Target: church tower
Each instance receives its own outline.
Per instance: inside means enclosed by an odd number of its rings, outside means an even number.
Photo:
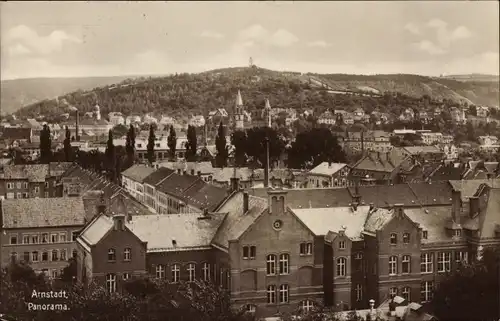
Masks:
[[[100,106],[96,103],[96,105],[94,107],[94,117],[96,120],[100,120],[101,118],[100,110]]]
[[[243,130],[244,128],[244,116],[245,118],[244,111],[244,107],[240,91],[239,89],[237,95],[236,99],[236,103],[234,113],[234,129],[237,130]]]

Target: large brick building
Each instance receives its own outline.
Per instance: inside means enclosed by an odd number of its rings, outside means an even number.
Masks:
[[[477,258],[484,247],[500,245],[500,189],[497,181],[444,182],[433,184],[408,184],[352,188],[291,190],[261,189],[248,191],[236,190],[213,212],[142,216],[120,215],[127,209],[104,213],[89,224],[78,239],[79,249],[79,278],[87,280],[91,278],[101,279],[111,291],[119,289],[120,280],[146,273],[175,282],[197,278],[209,279],[230,289],[232,302],[236,306],[243,306],[260,317],[272,316],[282,312],[292,312],[299,308],[308,309],[319,301],[345,310],[367,308],[370,298],[379,303],[394,295],[400,295],[409,301],[426,302],[432,298],[433,291],[443,276],[464,261]]]

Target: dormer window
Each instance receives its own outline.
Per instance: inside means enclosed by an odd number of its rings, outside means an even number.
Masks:
[[[463,232],[459,229],[458,229],[454,231],[454,236],[457,237],[461,237],[462,233]]]
[[[339,241],[338,245],[339,249],[343,250],[344,249],[346,248],[346,242],[344,241]]]
[[[390,244],[392,245],[396,245],[397,243],[397,234],[393,233],[391,233],[390,238]]]

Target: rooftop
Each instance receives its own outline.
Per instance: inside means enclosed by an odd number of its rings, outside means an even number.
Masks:
[[[153,173],[155,169],[151,167],[139,164],[136,164],[122,172],[122,176],[129,178],[137,182],[138,182],[142,183],[146,177]]]
[[[49,227],[72,226],[83,226],[85,223],[85,212],[83,202],[81,198],[28,198],[26,199],[9,199],[1,201],[1,207],[3,228],[28,228]]]
[[[323,162],[315,167],[308,172],[311,174],[329,176],[333,175],[345,167],[348,164],[340,163],[333,163]]]
[[[150,174],[143,179],[143,183],[153,186],[155,186],[158,184],[174,172],[173,170],[164,167],[160,167],[160,168]]]

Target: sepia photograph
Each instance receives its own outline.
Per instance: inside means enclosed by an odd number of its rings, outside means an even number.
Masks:
[[[500,321],[500,2],[486,1],[0,1],[0,321]]]

